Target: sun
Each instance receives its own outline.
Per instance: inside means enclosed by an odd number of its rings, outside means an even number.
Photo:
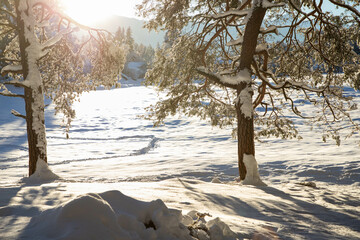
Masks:
[[[82,24],[87,25],[92,25],[113,15],[117,15],[129,17],[135,17],[135,4],[140,2],[137,0],[100,0],[61,0],[64,10],[69,17]]]

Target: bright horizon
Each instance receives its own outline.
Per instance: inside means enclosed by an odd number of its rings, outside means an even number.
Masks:
[[[112,15],[117,15],[132,18],[138,18],[135,14],[135,5],[141,3],[141,0],[120,1],[118,0],[102,0],[100,5],[99,1],[93,0],[62,0],[65,11],[70,17],[82,24],[86,25],[95,23],[103,20]]]

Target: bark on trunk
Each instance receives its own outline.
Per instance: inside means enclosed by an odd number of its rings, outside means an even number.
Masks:
[[[238,150],[238,166],[239,170],[240,180],[244,180],[246,176],[246,167],[243,160],[244,153],[255,156],[254,132],[253,116],[249,117],[245,116],[245,115],[241,110],[241,102],[237,101],[235,105],[237,116],[238,123],[237,128]],[[239,95],[241,91],[246,91],[247,89],[245,85],[237,90],[237,94]]]
[[[21,16],[22,12],[19,11],[19,4],[21,0],[16,0],[15,5],[17,16],[18,35],[23,75],[24,80],[31,80],[30,87],[24,87],[27,133],[28,140],[29,162],[29,177],[36,171],[36,164],[39,159],[47,162],[46,143],[46,135],[44,121],[44,99],[39,70],[33,58],[30,63],[28,54],[26,50],[30,45],[29,41],[26,39],[25,30],[25,24]],[[27,79],[31,71],[31,79]],[[29,14],[25,10],[24,14]]]
[[[41,87],[40,87],[38,92],[28,88],[25,89],[25,108],[26,112],[27,134],[28,141],[29,163],[29,177],[36,171],[36,165],[38,160],[42,160],[47,162],[46,145],[45,129],[44,120],[44,107],[43,93]]]

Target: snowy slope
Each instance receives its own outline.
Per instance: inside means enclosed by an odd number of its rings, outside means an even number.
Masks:
[[[61,178],[51,183],[29,183],[27,176],[27,141],[24,121],[9,114],[12,107],[21,112],[23,106],[20,100],[0,97],[0,196],[0,239],[32,239],[31,234],[38,234],[37,239],[61,238],[61,234],[76,234],[73,227],[99,230],[79,232],[80,236],[87,239],[101,232],[102,226],[112,226],[113,232],[121,231],[116,224],[122,211],[116,211],[116,202],[121,202],[121,198],[114,198],[113,203],[100,197],[107,191],[118,191],[134,199],[128,205],[134,207],[138,200],[150,202],[160,198],[165,204],[160,212],[169,208],[182,210],[183,217],[192,210],[212,215],[204,217],[207,222],[218,217],[234,231],[240,239],[360,239],[360,162],[359,133],[344,141],[340,148],[332,143],[322,143],[320,129],[312,129],[296,118],[303,140],[292,140],[270,139],[256,145],[256,153],[260,174],[267,187],[257,187],[242,185],[233,180],[237,177],[236,141],[231,138],[231,129],[220,129],[209,126],[207,122],[181,116],[168,119],[165,126],[153,128],[152,123],[138,117],[145,113],[144,108],[159,98],[154,90],[140,85],[138,81],[126,81],[121,89],[101,90],[84,94],[80,102],[75,105],[77,116],[72,125],[70,139],[66,138],[60,126],[62,118],[53,116],[53,105],[47,107],[46,117],[49,167]],[[81,206],[104,206],[98,212],[94,211],[85,219],[81,212],[78,217],[72,216],[65,222],[67,233],[61,232],[60,220],[56,221],[54,216],[59,216],[78,199],[86,202]],[[41,229],[55,228],[53,237],[46,237]],[[360,92],[347,92],[355,96],[360,107]],[[88,219],[100,218],[104,215],[105,222],[93,222]],[[354,112],[356,121],[360,122],[360,112],[357,108]],[[311,111],[310,106],[304,105],[301,110]],[[129,212],[126,217],[138,215]]]

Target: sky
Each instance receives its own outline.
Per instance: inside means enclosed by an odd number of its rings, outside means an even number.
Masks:
[[[91,24],[97,21],[100,21],[112,15],[118,15],[127,17],[132,18],[138,18],[135,13],[135,6],[141,3],[142,0],[132,0],[128,1],[124,0],[102,0],[100,5],[98,0],[62,0],[67,13],[71,17],[77,21],[83,24]]]
[[[140,19],[140,17],[136,16],[136,12],[135,7],[137,4],[141,4],[142,0],[102,0],[100,5],[98,0],[61,0],[64,4],[67,14],[74,19],[79,22],[86,25],[95,23],[103,20],[112,15],[117,15],[132,18],[136,18]],[[332,4],[330,4],[328,0],[325,0],[323,8],[324,11],[331,11],[335,12],[339,14],[341,11],[334,8]]]
[[[116,2],[115,6],[114,7],[114,13],[121,16],[137,18],[136,14],[135,16],[135,11],[134,9],[136,5],[141,3],[143,1],[141,0],[116,0],[112,2]],[[121,4],[119,3],[120,1],[121,3]]]

